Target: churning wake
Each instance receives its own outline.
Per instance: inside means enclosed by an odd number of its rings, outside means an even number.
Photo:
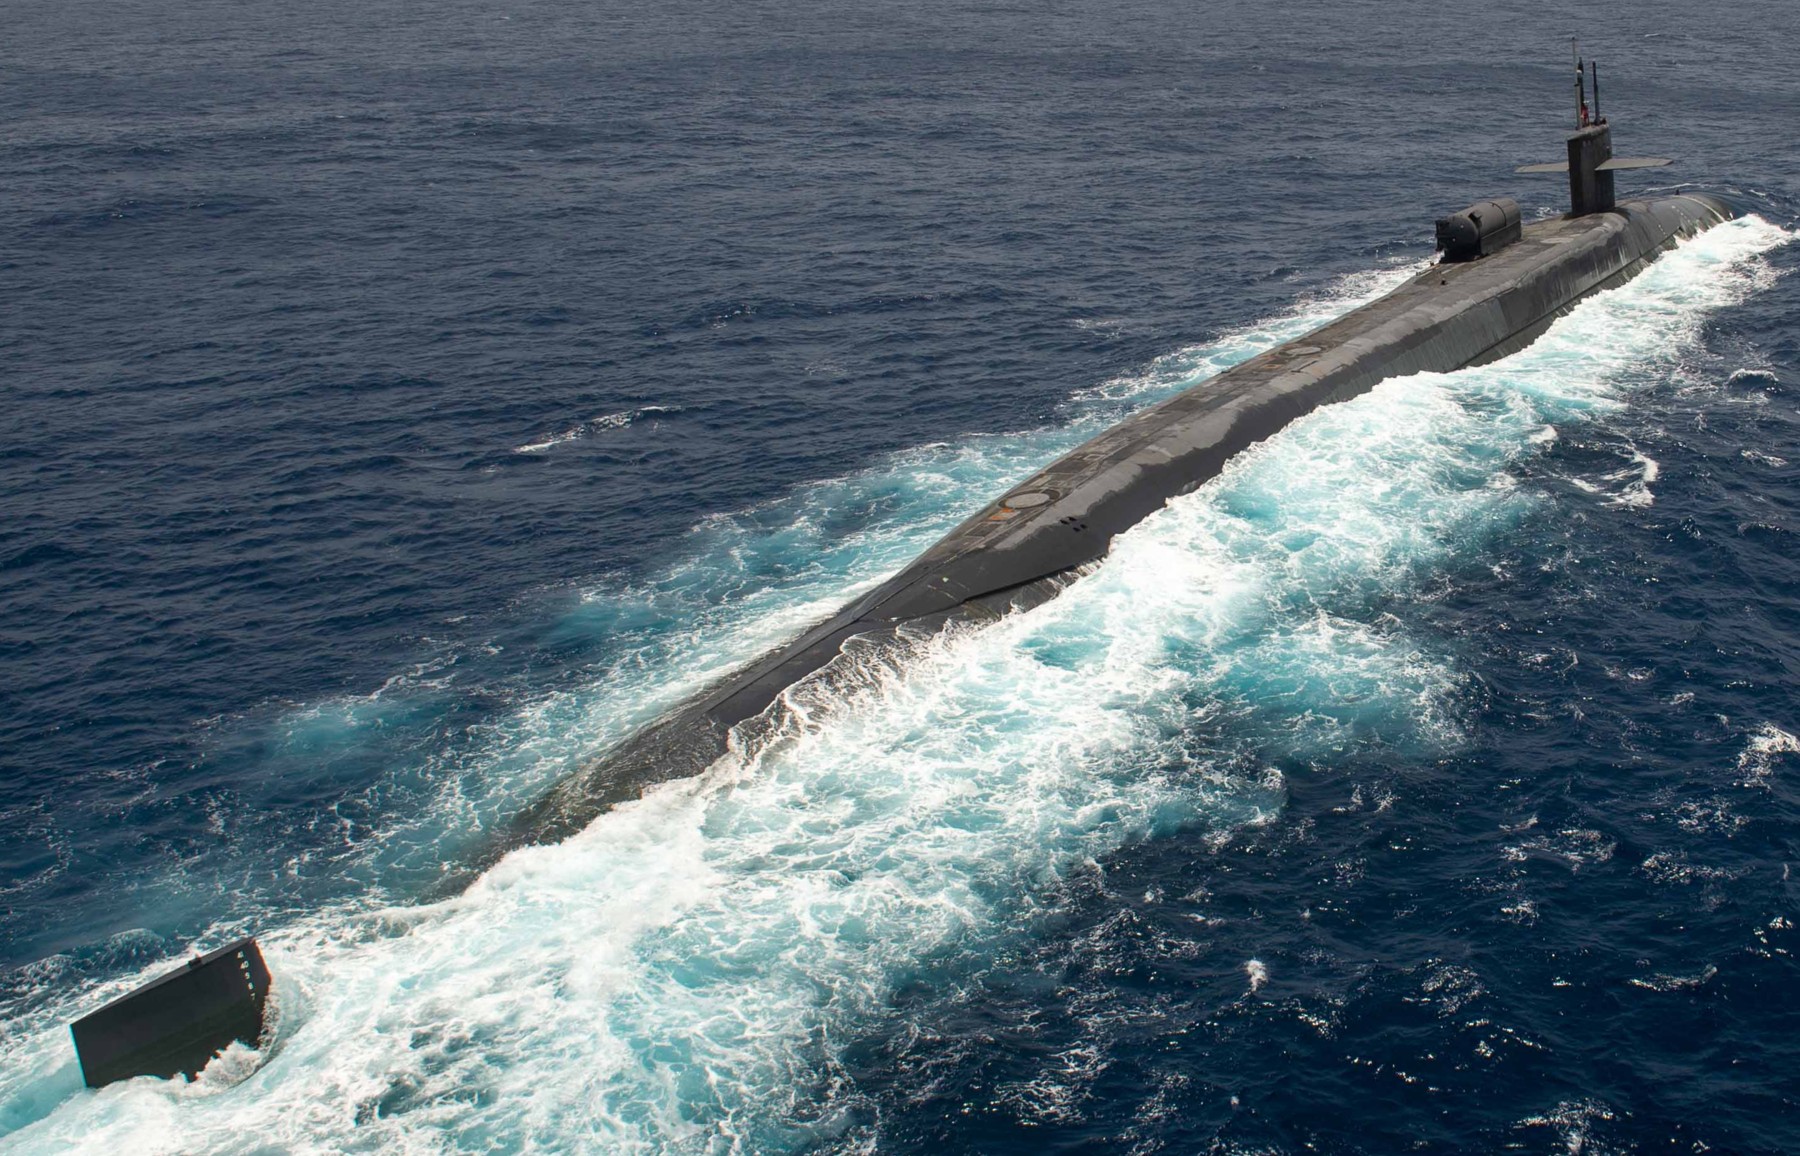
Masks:
[[[0,1107],[11,1150],[222,1151],[478,1151],[559,1150],[761,1152],[868,1143],[880,1121],[844,1063],[848,1047],[899,1027],[902,991],[956,988],[1056,912],[1065,881],[1144,839],[1214,840],[1279,814],[1285,777],[1358,744],[1409,753],[1451,750],[1461,741],[1463,680],[1444,645],[1409,628],[1404,608],[1451,565],[1472,560],[1547,500],[1516,484],[1513,465],[1541,451],[1554,430],[1623,404],[1630,392],[1668,380],[1708,313],[1745,297],[1764,275],[1756,257],[1789,235],[1755,218],[1721,225],[1668,255],[1628,285],[1586,301],[1525,352],[1489,367],[1391,380],[1357,400],[1319,410],[1235,460],[1221,477],[1119,537],[1108,560],[1049,604],[989,627],[948,633],[769,745],[615,810],[563,845],[516,851],[453,900],[361,914],[322,913],[262,932],[279,991],[278,1037],[266,1057],[228,1054],[191,1086],[146,1080],[81,1093],[57,1007],[7,1029]],[[782,518],[766,512],[701,529],[711,542],[653,586],[607,606],[642,643],[584,702],[538,710],[509,741],[535,743],[547,774],[558,729],[617,735],[901,565],[967,509],[1116,416],[1313,326],[1359,301],[1352,296],[1172,360],[1142,379],[1095,391],[1072,423],[1051,432],[915,450],[886,471],[809,489]],[[661,627],[682,605],[710,607],[685,631]]]

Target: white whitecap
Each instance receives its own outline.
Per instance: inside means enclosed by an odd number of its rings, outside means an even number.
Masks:
[[[514,454],[538,454],[553,448],[603,431],[623,428],[647,416],[680,412],[681,406],[649,405],[599,416],[538,440],[514,447]]]

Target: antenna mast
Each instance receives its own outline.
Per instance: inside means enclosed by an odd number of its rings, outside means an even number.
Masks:
[[[1587,128],[1591,123],[1585,88],[1586,68],[1580,53],[1578,38],[1571,37],[1571,44],[1575,63],[1577,98],[1577,128]]]
[[[1521,173],[1568,173],[1570,187],[1571,217],[1579,217],[1615,208],[1614,172],[1659,167],[1672,163],[1665,157],[1613,157],[1609,125],[1600,112],[1597,63],[1584,61],[1577,40],[1571,36],[1572,53],[1576,64],[1577,128],[1566,140],[1567,161],[1525,165],[1516,170]],[[1591,77],[1593,88],[1592,107],[1588,104],[1587,83]]]

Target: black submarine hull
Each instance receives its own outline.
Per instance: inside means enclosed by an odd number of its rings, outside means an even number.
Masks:
[[[1476,260],[1437,263],[1388,294],[1296,340],[1261,354],[1127,419],[1056,461],[983,508],[894,577],[791,642],[741,670],[566,778],[522,817],[507,845],[560,840],[653,783],[698,774],[734,745],[751,746],[779,730],[791,687],[848,676],[872,656],[932,636],[952,622],[979,622],[1043,603],[1106,554],[1113,539],[1171,500],[1215,478],[1233,456],[1319,407],[1358,396],[1388,378],[1481,365],[1523,349],[1584,297],[1627,281],[1680,240],[1738,214],[1728,202],[1704,194],[1689,194],[1621,204],[1606,211],[1543,221],[1524,227],[1520,239]]]

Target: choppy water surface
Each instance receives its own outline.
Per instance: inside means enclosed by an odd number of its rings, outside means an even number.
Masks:
[[[1448,14],[1179,12],[1150,5],[1104,14],[898,9],[831,20],[796,11],[447,8],[432,15],[37,9],[20,18],[5,88],[23,114],[0,142],[7,394],[17,427],[0,462],[2,894],[0,1149],[162,1151],[1784,1151],[1799,1141],[1794,968],[1800,606],[1792,571],[1800,463],[1793,228],[1800,164],[1773,126],[1800,122],[1789,78],[1736,54],[1794,21],[1773,8],[1668,37],[1638,9],[1601,52],[1622,150],[1676,153],[1699,186],[1734,192],[1754,215],[1703,235],[1494,366],[1396,380],[1293,425],[1120,539],[1107,562],[1039,611],[937,640],[773,745],[615,811],[572,840],[476,869],[497,828],[576,762],[885,577],[995,492],[1129,412],[1373,298],[1425,260],[1432,214],[1523,181],[1507,170],[1559,147],[1555,37],[1456,48]],[[274,1045],[228,1053],[191,1086],[142,1081],[84,1092],[63,1024],[181,955],[252,929],[278,976]],[[1481,148],[1440,126],[1494,119]]]

